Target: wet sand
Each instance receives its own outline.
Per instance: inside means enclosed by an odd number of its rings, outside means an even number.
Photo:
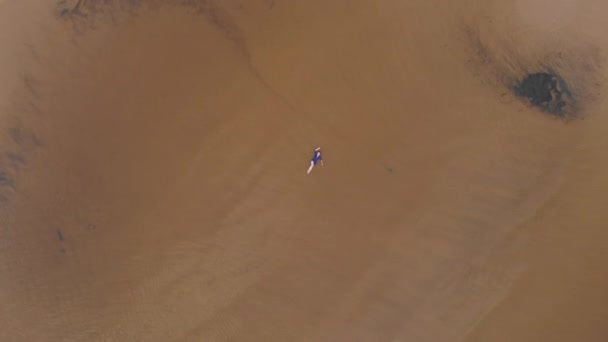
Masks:
[[[216,1],[74,1],[0,0],[0,316],[2,341],[606,341],[608,337],[608,272],[604,269],[608,258],[608,212],[604,209],[608,191],[606,76],[607,28],[600,1],[465,1],[450,5],[436,1]],[[529,101],[515,90],[525,77],[536,72],[554,76],[557,87],[537,86],[543,101]],[[313,148],[322,145],[325,164],[305,175]]]

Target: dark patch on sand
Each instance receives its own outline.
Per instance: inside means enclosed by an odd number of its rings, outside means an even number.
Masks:
[[[44,147],[45,146],[44,143],[37,134],[33,133],[31,133],[30,137],[33,145],[31,146],[38,148]]]
[[[0,172],[0,203],[3,204],[7,203],[11,200],[9,196],[15,191],[15,183],[13,179],[5,172]]]
[[[571,95],[564,80],[558,76],[553,74],[542,72],[528,75],[516,83],[513,89],[514,93],[519,96],[527,99],[532,104],[553,115],[564,116],[564,108],[567,104],[567,100]]]
[[[80,8],[82,4],[83,0],[71,1],[65,0],[61,0],[57,5],[56,12],[57,10],[57,16],[60,17],[66,17],[70,15],[76,15],[83,14],[80,12]]]
[[[64,241],[64,239],[65,241],[64,236],[62,232],[61,229],[57,229],[57,236],[59,240],[60,241]]]
[[[21,146],[25,143],[25,139],[26,140],[24,131],[19,127],[14,127],[8,130],[11,138],[15,144]]]
[[[155,1],[125,0],[105,0],[101,1],[79,0],[62,0],[57,3],[57,16],[64,19],[71,18],[76,30],[81,32],[87,28],[93,28],[97,20],[108,20],[115,25],[132,16],[136,16],[139,9],[157,11],[164,7],[179,7],[190,10],[195,14],[203,17],[211,24],[224,34],[226,38],[234,43],[245,57],[250,60],[249,51],[240,29],[236,24],[222,2],[210,0],[177,0]],[[274,1],[268,1],[267,4],[270,8],[274,7]]]
[[[5,172],[4,171],[0,171],[0,186],[5,187],[9,187],[12,189],[16,188],[15,187],[15,183],[13,179]]]
[[[26,163],[25,157],[18,153],[10,152],[6,154],[7,159],[11,162],[11,164],[14,168],[18,168],[23,167]]]
[[[34,99],[39,100],[40,98],[40,94],[38,90],[39,85],[38,82],[30,75],[27,74],[23,75],[23,80],[25,88]]]
[[[9,134],[14,143],[19,146],[27,150],[34,148],[42,147],[44,145],[42,141],[35,133],[29,132],[18,126],[16,126],[9,129]]]
[[[467,53],[466,65],[475,77],[494,91],[498,100],[509,105],[514,100],[525,100],[530,106],[554,117],[568,121],[572,119],[582,119],[593,106],[600,93],[604,82],[602,69],[604,64],[603,56],[598,48],[569,36],[547,37],[535,36],[531,33],[526,39],[535,40],[546,39],[542,49],[532,51],[519,48],[514,40],[507,37],[508,33],[495,28],[491,23],[478,18],[472,19],[473,23],[463,24],[457,32],[465,45]],[[505,89],[509,89],[512,96],[505,96]]]

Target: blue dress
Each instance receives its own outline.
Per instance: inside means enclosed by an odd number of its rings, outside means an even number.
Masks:
[[[315,151],[311,160],[315,166],[320,160],[322,160],[321,153],[320,151]]]

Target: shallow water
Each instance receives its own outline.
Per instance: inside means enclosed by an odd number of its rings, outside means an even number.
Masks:
[[[26,0],[0,2],[0,154],[0,322],[0,340],[21,341],[542,341],[603,341],[608,337],[606,300],[608,247],[604,202],[608,188],[606,149],[605,55],[608,43],[600,2],[490,1],[470,0],[451,5],[429,1],[331,1],[320,4],[302,1],[160,1],[141,3],[125,1],[65,1],[58,4]],[[571,92],[563,118],[544,112],[513,93],[514,84],[530,73],[550,71],[562,77]],[[325,166],[318,166],[307,176],[308,159],[317,145],[323,146]]]

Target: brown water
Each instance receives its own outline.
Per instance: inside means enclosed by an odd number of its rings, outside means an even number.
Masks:
[[[81,1],[3,0],[0,9],[0,341],[608,341],[608,216],[607,107],[605,91],[608,23],[603,18],[608,5],[600,1],[403,1],[202,1]],[[528,73],[550,70],[561,74],[572,93],[567,120],[557,119],[515,96],[509,87]],[[317,166],[309,176],[305,174],[313,148],[323,146],[325,166]]]

